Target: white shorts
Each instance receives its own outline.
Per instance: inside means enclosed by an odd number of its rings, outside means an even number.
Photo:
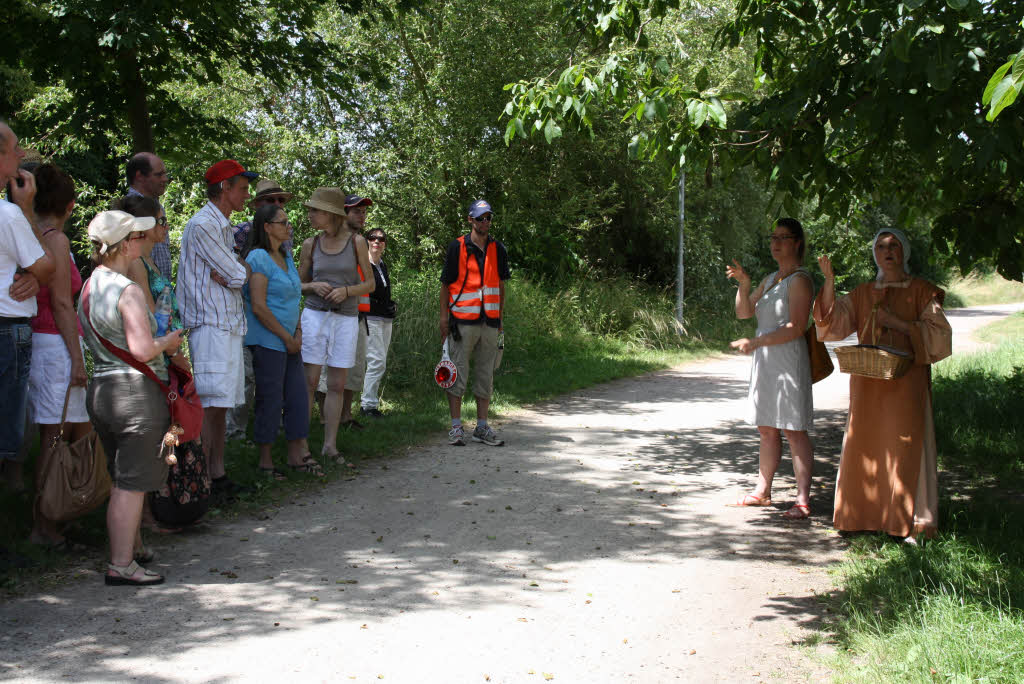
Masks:
[[[245,402],[244,386],[243,337],[211,326],[201,326],[193,330],[189,336],[190,355],[194,373],[195,385],[204,407],[232,408]]]
[[[302,338],[302,359],[303,363],[336,368],[351,368],[355,365],[356,349],[358,337],[358,317],[341,315],[337,313],[307,309],[303,310],[301,318]]]
[[[71,359],[62,337],[56,334],[34,332],[32,336],[32,351],[29,384],[29,400],[28,411],[29,421],[34,424],[55,425],[60,423],[64,401],[70,379]],[[85,402],[86,394],[86,387],[74,387],[71,392],[68,404],[67,421],[73,423],[85,423],[90,421]]]

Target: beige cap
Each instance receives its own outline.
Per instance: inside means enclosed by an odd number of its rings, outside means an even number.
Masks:
[[[144,232],[154,227],[156,222],[155,217],[136,217],[122,211],[111,210],[101,212],[91,221],[88,227],[88,235],[91,241],[101,243],[100,254],[105,254],[109,247],[118,243],[128,236],[131,232]]]
[[[318,209],[331,213],[344,216],[347,213],[345,207],[345,194],[340,188],[334,187],[319,187],[314,192],[310,198],[303,204],[308,208]]]

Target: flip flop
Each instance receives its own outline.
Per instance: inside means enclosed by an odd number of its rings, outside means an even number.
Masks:
[[[300,464],[288,464],[289,468],[296,472],[304,473],[313,475],[316,477],[323,477],[325,474],[323,469],[319,462],[314,459],[311,455],[307,455]]]
[[[744,494],[738,498],[734,503],[729,505],[741,507],[764,507],[769,506],[773,503],[770,498],[765,498],[752,494]]]
[[[789,509],[781,514],[784,519],[791,520],[801,520],[809,517],[809,505],[795,504]]]
[[[283,471],[275,467],[265,468],[259,466],[259,470],[269,479],[276,481],[287,481],[287,474]]]

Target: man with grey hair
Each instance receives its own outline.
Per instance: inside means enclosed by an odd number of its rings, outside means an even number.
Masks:
[[[129,188],[127,194],[144,196],[157,200],[163,195],[170,181],[164,161],[155,154],[148,152],[139,152],[130,159],[126,166],[126,178]],[[172,276],[172,260],[168,237],[165,241],[155,244],[151,256],[155,265],[164,277],[170,280]]]
[[[18,167],[25,154],[16,136],[4,120],[0,120],[0,186],[8,184],[7,199],[0,202],[0,465],[7,480],[16,486],[20,484],[21,468],[18,458],[25,429],[32,340],[30,320],[37,313],[35,296],[41,282],[46,282],[55,268],[55,261],[42,239],[36,224],[33,206],[36,188],[33,174]]]

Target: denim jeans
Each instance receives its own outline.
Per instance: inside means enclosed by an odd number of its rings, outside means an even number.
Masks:
[[[0,322],[0,459],[16,459],[24,437],[28,400],[28,391],[32,345],[32,332],[29,323],[16,323]]]

